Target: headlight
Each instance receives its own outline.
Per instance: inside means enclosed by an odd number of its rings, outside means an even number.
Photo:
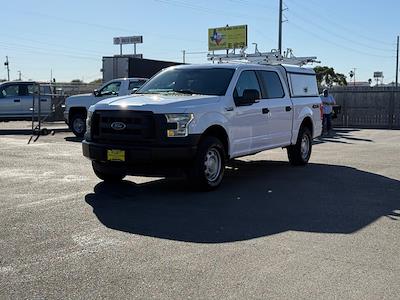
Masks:
[[[188,134],[188,126],[192,120],[193,120],[194,116],[193,114],[166,114],[167,122],[167,136],[170,137],[186,137]]]
[[[90,140],[91,136],[91,124],[93,113],[93,111],[88,111],[86,121],[86,129],[85,138],[86,140]]]

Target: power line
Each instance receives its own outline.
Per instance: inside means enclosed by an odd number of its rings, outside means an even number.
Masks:
[[[392,52],[393,54],[394,50],[395,49],[373,47],[366,44],[355,41],[354,38],[349,38],[339,34],[333,31],[326,27],[322,26],[311,20],[309,18],[307,19],[289,10],[289,14],[291,14],[296,18],[305,22],[308,24],[312,24],[316,27],[313,28],[323,29],[326,32],[339,38],[351,43],[360,45],[364,48],[367,48],[379,51]]]
[[[333,21],[338,19],[337,15],[332,18],[326,18],[320,17],[321,13],[304,5],[305,0],[300,3],[293,0],[285,0],[291,2],[291,4],[294,4],[305,11],[310,15],[310,11],[312,13],[313,17],[316,17],[335,26],[336,27],[340,27],[345,30],[348,31],[352,31],[354,34],[352,41],[356,37],[360,37],[366,40],[376,43],[393,46],[393,43],[390,43],[386,41],[381,41],[362,34],[363,33],[359,30],[355,30],[350,27],[344,26],[343,24]],[[314,2],[316,7],[320,6],[320,3],[318,3],[312,0],[308,0]],[[332,11],[330,11],[330,14],[332,14]]]
[[[363,55],[371,57],[377,57],[382,58],[391,59],[395,56],[388,56],[371,54],[366,52],[360,51],[351,47],[345,46],[345,45],[334,42],[330,39],[324,38],[314,32],[311,31],[306,29],[298,24],[290,20],[288,23],[296,26],[292,27],[292,28],[299,31],[306,32],[312,35],[318,39],[325,42],[335,46],[341,49],[342,49]]]

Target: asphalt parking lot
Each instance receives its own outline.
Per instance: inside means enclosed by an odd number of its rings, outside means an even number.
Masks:
[[[27,144],[29,137],[26,132],[0,131],[0,299],[31,298],[143,298],[217,298],[246,299],[250,298],[397,299],[400,292],[400,131],[340,129],[334,137],[315,142],[310,165],[294,168],[288,165],[285,151],[278,149],[235,161],[227,171],[227,175],[220,189],[209,193],[198,193],[191,190],[185,181],[155,178],[129,177],[122,184],[110,185],[100,182],[93,173],[89,161],[82,157],[80,141],[67,132],[41,137],[35,143]]]

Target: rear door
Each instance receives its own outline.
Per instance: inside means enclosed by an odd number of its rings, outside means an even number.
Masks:
[[[8,84],[0,87],[0,115],[2,118],[13,117],[19,116],[21,113],[21,100],[19,96],[19,85],[17,84]]]
[[[24,83],[20,84],[20,88],[19,92],[21,100],[21,105],[22,111],[24,115],[31,115],[32,113],[33,101],[33,97],[35,102],[34,105],[35,114],[37,114],[39,109],[39,98],[40,100],[40,106],[41,116],[46,116],[51,113],[51,105],[52,107],[51,98],[51,91],[50,86],[46,85],[40,85],[40,96],[38,93],[38,85],[33,83]]]
[[[280,75],[276,71],[272,70],[261,70],[257,71],[262,87],[263,95],[262,100],[264,108],[267,112],[266,117],[266,122],[268,123],[267,130],[267,134],[260,142],[259,147],[272,148],[289,145],[291,140],[292,130],[293,108],[289,93],[285,91]]]

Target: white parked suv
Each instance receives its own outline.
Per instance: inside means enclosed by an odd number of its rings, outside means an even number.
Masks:
[[[143,78],[121,78],[112,80],[102,85],[98,90],[94,90],[93,93],[83,94],[71,96],[66,99],[65,104],[64,118],[66,123],[67,123],[74,134],[79,137],[83,137],[86,130],[86,123],[87,111],[90,106],[102,100],[112,97],[129,95],[134,92],[145,83],[149,79]]]
[[[190,178],[191,182],[206,190],[216,188],[222,181],[226,162],[231,159],[257,153],[269,149],[281,147],[287,148],[289,160],[293,165],[304,165],[308,163],[311,153],[313,139],[321,134],[322,127],[321,101],[319,97],[315,75],[312,69],[296,67],[243,64],[211,64],[209,65],[189,65],[170,67],[157,74],[133,95],[104,100],[89,108],[87,122],[87,130],[83,144],[83,154],[90,159],[95,173],[101,180],[112,181],[122,180],[126,175],[153,175],[170,176],[182,171]]]

